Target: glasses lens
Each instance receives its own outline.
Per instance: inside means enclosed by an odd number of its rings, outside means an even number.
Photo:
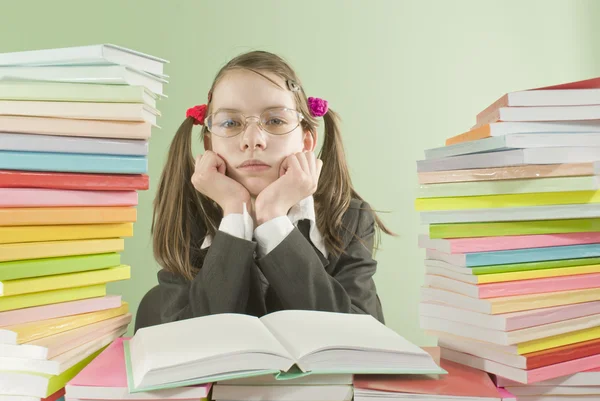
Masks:
[[[230,137],[239,134],[243,128],[244,124],[244,118],[241,113],[225,111],[220,111],[215,114],[210,116],[207,120],[207,127],[210,132],[216,135],[224,137]]]
[[[275,135],[281,135],[286,134],[297,128],[301,120],[298,111],[282,108],[280,109],[273,109],[267,110],[261,114],[261,123],[264,129],[268,132]]]

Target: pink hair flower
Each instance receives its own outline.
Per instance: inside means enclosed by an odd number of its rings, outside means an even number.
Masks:
[[[320,117],[326,114],[328,109],[328,102],[325,100],[320,98],[310,97],[308,99],[308,104],[310,112],[313,117]]]
[[[194,118],[194,125],[203,125],[206,116],[207,106],[206,104],[201,104],[203,105],[199,105],[189,108],[186,113],[186,117],[190,117]]]

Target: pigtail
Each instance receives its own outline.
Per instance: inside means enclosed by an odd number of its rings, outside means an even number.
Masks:
[[[342,239],[336,234],[342,226],[342,218],[349,206],[352,198],[364,200],[354,189],[348,167],[340,129],[339,116],[329,108],[323,116],[324,124],[324,138],[322,147],[318,156],[323,162],[318,188],[314,196],[318,215],[323,213],[323,218],[318,218],[319,229],[323,234],[328,247],[338,254],[343,251]],[[384,225],[375,212],[373,211],[376,227],[389,235],[396,235]]]
[[[199,250],[198,238],[193,238],[192,234],[198,224],[198,220],[203,215],[202,211],[207,200],[202,198],[191,182],[191,178],[195,169],[195,163],[192,153],[192,130],[195,120],[189,116],[180,126],[175,135],[170,146],[167,159],[160,180],[153,206],[153,215],[151,231],[153,235],[153,250],[156,260],[162,267],[171,272],[180,274],[189,279],[193,278],[195,269],[192,264],[193,252]]]

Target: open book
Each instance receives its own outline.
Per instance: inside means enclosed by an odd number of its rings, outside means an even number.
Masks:
[[[430,355],[369,315],[363,315],[313,311],[286,310],[272,313],[261,318],[239,314],[219,314],[196,318],[140,329],[131,340],[124,342],[130,392],[136,392],[206,383],[237,378],[273,374],[282,379],[309,374],[352,374],[359,373],[400,374],[447,373],[434,362]]]

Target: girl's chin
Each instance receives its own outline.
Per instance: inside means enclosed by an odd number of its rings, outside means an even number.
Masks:
[[[252,178],[250,179],[246,179],[242,184],[248,191],[252,197],[255,197],[274,181],[274,180],[261,179],[257,178]]]

